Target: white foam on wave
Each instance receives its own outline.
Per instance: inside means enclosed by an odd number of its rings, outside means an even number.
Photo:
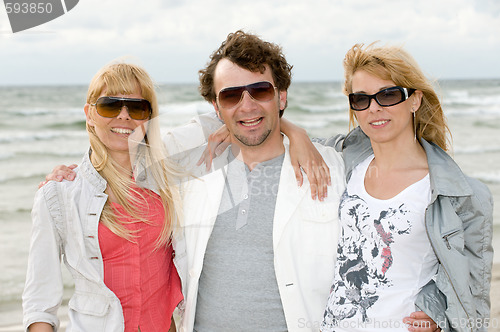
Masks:
[[[467,147],[455,147],[453,150],[454,154],[472,154],[491,153],[495,153],[500,152],[500,146],[491,146],[487,147],[483,146],[471,146]]]
[[[496,171],[483,172],[479,172],[472,174],[473,177],[478,179],[488,184],[500,184],[500,171],[494,170]]]
[[[82,133],[82,131],[45,131],[33,133],[32,131],[28,132],[0,132],[0,143],[24,142],[35,141],[56,139],[65,138],[70,138],[81,137],[82,135],[86,135],[86,133]]]
[[[0,153],[0,160],[7,160],[11,158],[16,154],[12,153]]]

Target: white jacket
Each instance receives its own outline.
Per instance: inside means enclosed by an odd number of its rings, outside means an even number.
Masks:
[[[318,145],[317,147],[330,168],[332,183],[324,202],[312,200],[309,185],[306,176],[302,187],[298,187],[288,151],[288,144],[284,144],[286,150],[281,174],[274,218],[273,232],[274,266],[286,320],[289,331],[318,331],[320,325],[333,278],[339,228],[338,217],[339,202],[345,186],[344,164],[340,154],[333,149]],[[174,260],[183,284],[184,303],[181,307],[181,323],[178,329],[183,332],[192,332],[194,324],[198,288],[206,247],[216,220],[224,186],[227,167],[228,148],[222,155],[214,159],[211,172],[206,174],[204,165],[194,168],[193,172],[197,177],[183,183],[183,226],[181,231],[174,235],[173,243],[176,253]],[[199,142],[193,142],[198,135],[189,134],[180,129],[177,133],[170,134],[166,141],[168,150],[172,154],[197,146]],[[196,162],[203,151],[203,147],[180,154],[179,158],[191,165]]]
[[[106,287],[103,280],[103,262],[99,246],[97,233],[100,216],[107,198],[104,192],[107,184],[92,165],[86,152],[81,165],[75,171],[77,175],[74,181],[55,182],[51,181],[39,190],[36,195],[32,212],[33,225],[26,283],[23,295],[23,309],[25,330],[33,322],[45,322],[53,325],[56,332],[60,324],[56,314],[63,298],[63,281],[61,275],[61,256],[75,283],[75,291],[69,302],[69,323],[65,331],[119,332],[124,330],[124,320],[120,301],[113,292]]]

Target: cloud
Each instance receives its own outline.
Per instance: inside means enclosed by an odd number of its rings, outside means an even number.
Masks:
[[[253,1],[235,0],[202,1],[152,0],[141,2],[134,0],[85,0],[64,16],[30,31],[14,35],[7,33],[10,29],[0,13],[0,41],[2,48],[0,55],[0,84],[19,83],[55,83],[80,82],[85,84],[95,71],[114,57],[129,54],[142,58],[146,67],[160,82],[194,82],[197,78],[197,70],[205,64],[211,52],[216,49],[229,33],[241,28],[254,32],[266,39],[282,45],[287,57],[294,66],[294,79],[299,80],[339,80],[342,75],[341,61],[346,51],[357,42],[369,43],[378,40],[389,43],[404,44],[426,71],[437,77],[500,77],[500,69],[496,64],[495,56],[500,50],[500,3],[495,0],[422,0],[418,2],[406,0],[388,0],[381,3],[368,0],[287,0],[257,0]]]

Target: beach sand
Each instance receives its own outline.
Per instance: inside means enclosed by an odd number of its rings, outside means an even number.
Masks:
[[[491,289],[490,293],[491,307],[491,319],[492,327],[487,331],[492,332],[500,332],[500,263],[496,263],[493,267]],[[495,327],[492,326],[497,326]]]
[[[491,315],[489,332],[500,332],[500,263],[495,263],[493,267],[492,279],[490,296],[491,302]],[[0,332],[23,332],[22,321],[22,314],[19,310],[19,306],[17,304],[16,308],[10,308],[10,311],[5,308],[1,308]],[[61,329],[58,331],[64,332],[67,322],[67,318],[66,314],[67,310],[67,306],[62,306],[59,312],[61,320]]]

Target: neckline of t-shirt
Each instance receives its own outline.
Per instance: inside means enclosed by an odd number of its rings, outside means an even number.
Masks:
[[[239,159],[235,156],[234,155],[231,149],[230,148],[228,155],[228,163],[235,163],[232,165],[238,165],[242,170],[244,169],[245,170],[247,174],[251,174],[256,173],[255,170],[259,170],[259,174],[262,168],[270,166],[275,167],[281,167],[284,161],[285,153],[283,153],[272,158],[268,160],[263,161],[259,163],[250,171],[248,167],[245,163],[245,162]]]
[[[365,176],[369,166],[371,162],[374,158],[374,155],[372,154],[360,164],[363,168],[361,169],[363,176],[361,180],[361,184],[360,184],[363,195],[367,198],[373,201],[380,202],[388,203],[397,200],[401,196],[411,189],[420,185],[424,182],[428,182],[428,180],[430,185],[429,172],[422,178],[408,186],[394,196],[390,198],[386,199],[381,199],[374,197],[367,192],[364,181]]]

